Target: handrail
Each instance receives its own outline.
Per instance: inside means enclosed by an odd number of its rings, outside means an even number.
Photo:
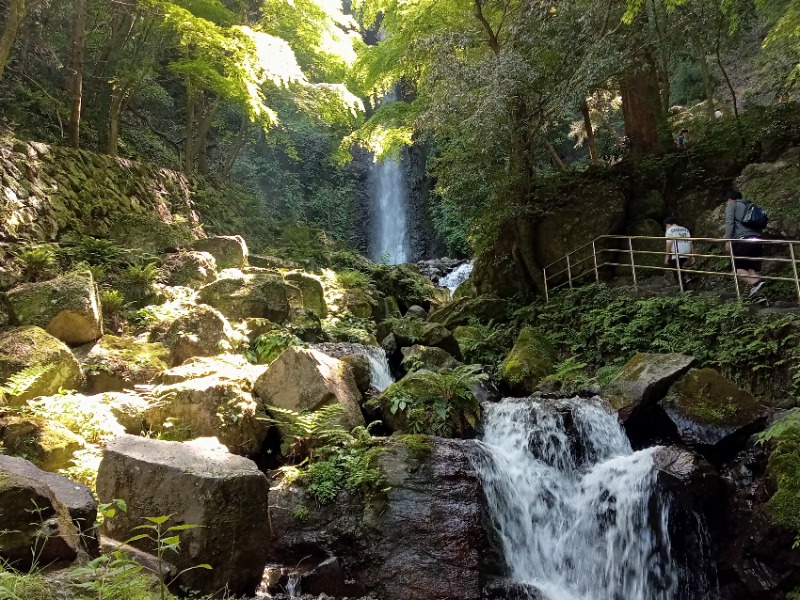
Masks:
[[[797,252],[793,246],[800,245],[799,240],[727,239],[700,237],[683,237],[602,235],[570,252],[543,268],[546,301],[552,292],[565,286],[574,287],[583,278],[592,273],[594,281],[600,281],[600,270],[606,267],[619,267],[630,269],[634,287],[638,285],[637,270],[666,271],[676,273],[680,291],[684,291],[684,274],[732,278],[737,296],[742,296],[739,280],[743,276],[737,273],[734,265],[737,258],[733,255],[732,246],[726,246],[730,242],[761,245],[770,249],[770,255],[757,258],[759,262],[791,265],[791,276],[783,276],[779,274],[759,275],[760,280],[793,282],[800,302],[800,283]],[[694,251],[688,254],[679,253],[681,258],[702,259],[707,262],[718,261],[727,263],[724,270],[713,270],[685,267],[676,262],[675,267],[650,265],[635,261],[639,256],[674,256],[676,251],[637,249],[633,246],[642,242],[658,242],[662,244],[668,241],[687,242],[712,247],[721,246],[723,254],[713,254]],[[609,248],[598,247],[603,240],[618,241],[618,247]],[[624,262],[615,256],[621,253],[625,256]],[[566,267],[557,270],[559,263],[565,263]],[[602,259],[608,254],[613,255],[607,260]],[[737,257],[743,259],[750,257]]]

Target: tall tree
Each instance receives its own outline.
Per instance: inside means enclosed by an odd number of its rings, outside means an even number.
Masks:
[[[45,0],[8,0],[5,20],[0,38],[0,81],[2,81],[4,73],[10,57],[16,38],[18,30],[25,18],[33,9],[44,3]]]
[[[80,127],[82,110],[83,94],[84,61],[86,41],[87,0],[75,0],[75,14],[70,56],[70,63],[69,86],[71,99],[70,108],[70,117],[68,127],[68,137],[71,147],[80,148]]]

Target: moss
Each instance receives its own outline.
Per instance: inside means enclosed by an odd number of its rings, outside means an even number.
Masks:
[[[796,532],[800,532],[800,426],[795,426],[783,432],[777,439],[776,445],[769,458],[767,473],[776,485],[776,491],[767,503],[768,511],[776,523],[791,528]]]
[[[407,434],[396,436],[396,439],[407,447],[412,457],[420,462],[428,460],[433,454],[434,448],[433,437],[425,435]]]
[[[693,370],[682,380],[673,386],[664,401],[666,405],[676,406],[680,412],[697,421],[702,423],[727,427],[750,423],[762,414],[763,409],[749,392],[742,390],[732,382],[726,379],[713,369],[707,368]]]
[[[514,391],[528,394],[532,393],[536,385],[545,377],[553,372],[555,353],[551,344],[540,330],[526,326],[520,333],[511,352],[500,367],[500,379]]]

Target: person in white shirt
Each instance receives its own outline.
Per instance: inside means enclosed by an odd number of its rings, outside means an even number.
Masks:
[[[691,235],[688,229],[678,224],[678,220],[674,217],[670,217],[665,220],[664,225],[666,230],[665,235],[667,239],[664,260],[664,264],[675,270],[674,275],[676,283],[680,284],[679,278],[678,267],[679,265],[681,270],[680,274],[684,288],[689,280],[683,270],[684,267],[695,265],[695,259],[692,255],[694,253],[693,242],[689,239],[682,240],[681,238],[690,238]]]

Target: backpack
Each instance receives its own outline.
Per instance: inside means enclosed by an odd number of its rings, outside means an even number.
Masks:
[[[768,214],[761,208],[752,202],[750,201],[744,201],[745,205],[745,211],[741,223],[750,229],[759,230],[763,230],[767,226],[769,219]]]

